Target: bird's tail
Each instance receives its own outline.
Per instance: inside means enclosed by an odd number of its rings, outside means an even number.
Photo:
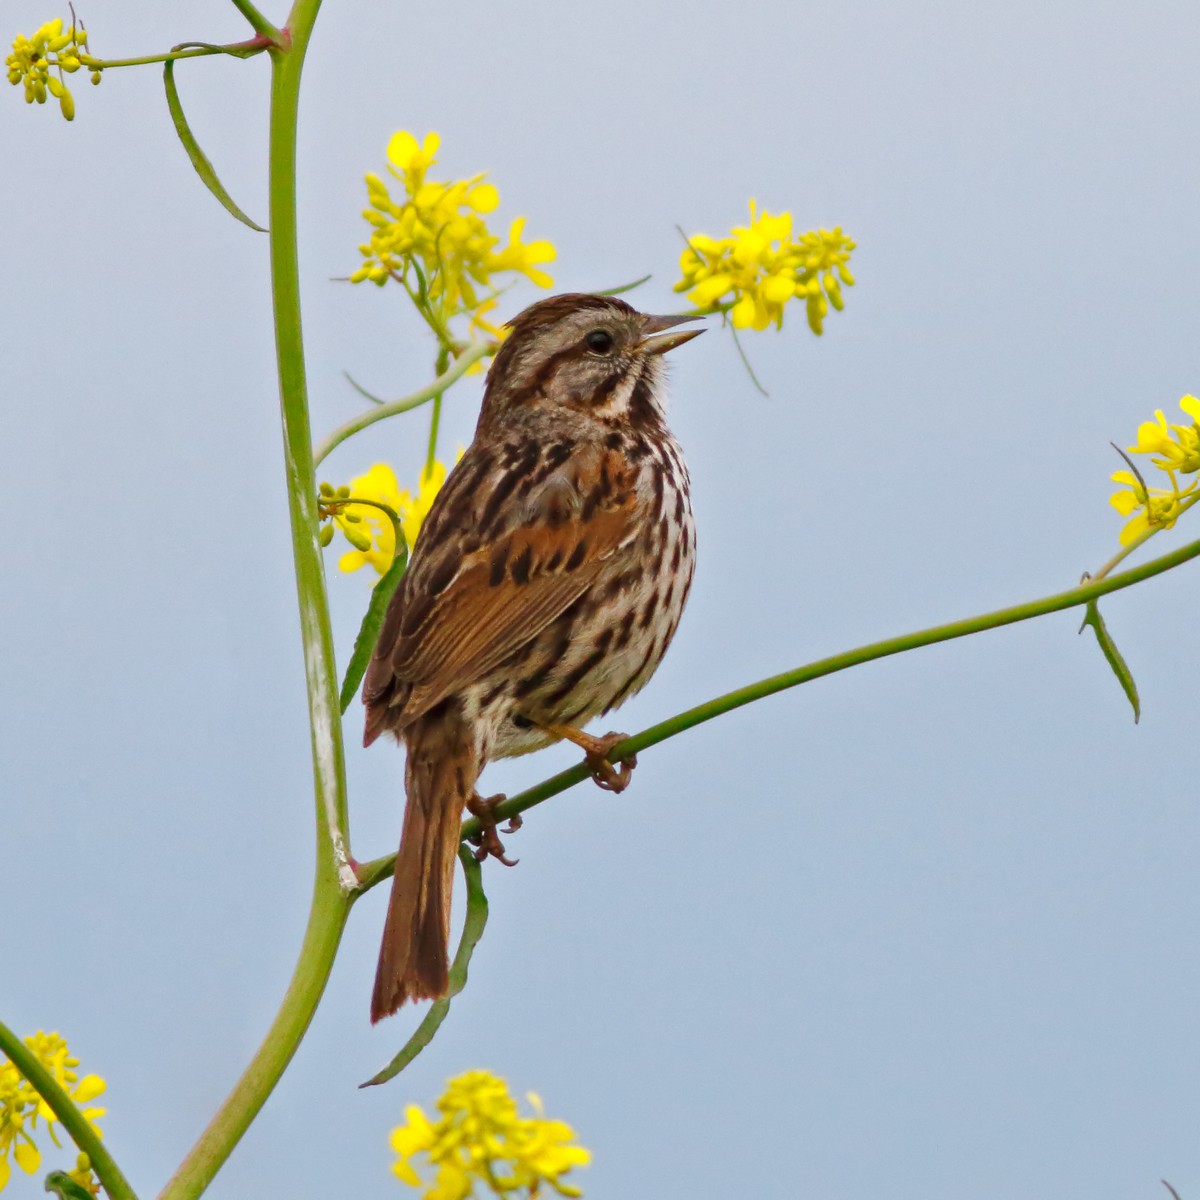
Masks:
[[[473,795],[480,765],[468,737],[456,736],[458,721],[420,719],[404,733],[408,751],[405,812],[371,1005],[372,1023],[396,1012],[405,1002],[444,996],[448,990],[448,947],[451,898],[463,808]]]

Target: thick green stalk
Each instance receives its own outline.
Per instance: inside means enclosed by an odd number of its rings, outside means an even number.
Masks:
[[[296,133],[300,79],[305,51],[321,0],[296,0],[288,24],[292,42],[285,50],[273,51],[269,155],[271,267],[287,484],[308,694],[316,805],[316,874],[308,925],[294,974],[271,1028],[237,1084],[161,1194],[162,1200],[181,1200],[198,1196],[206,1189],[272,1091],[302,1039],[326,986],[351,902],[339,879],[339,864],[345,856],[346,795],[337,680],[318,532],[318,506],[307,399],[301,325],[296,226]]]
[[[0,1049],[47,1103],[79,1149],[87,1155],[110,1200],[136,1200],[136,1195],[97,1133],[86,1120],[76,1104],[19,1036],[0,1021]]]
[[[752,683],[685,711],[624,740],[609,755],[614,763],[732,710],[827,675],[885,657],[1080,606],[1164,572],[1200,556],[1200,539],[1147,563],[1103,579],[1090,580],[1074,588],[1047,597],[870,644]],[[494,809],[498,822],[520,813],[589,778],[587,767],[581,764],[565,770],[504,801]],[[389,855],[358,866],[359,891],[366,891],[391,875],[395,855]],[[463,824],[464,839],[480,833],[479,821],[471,819]]]

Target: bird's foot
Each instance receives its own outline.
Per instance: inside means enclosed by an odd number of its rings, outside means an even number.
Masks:
[[[478,847],[474,856],[479,863],[491,856],[507,866],[515,866],[518,860],[506,858],[504,845],[498,834],[495,808],[507,798],[504,794],[498,794],[485,798],[474,792],[472,799],[466,805],[467,809],[480,823],[482,827],[480,834],[468,839]],[[502,831],[507,834],[515,833],[523,823],[520,814],[513,814]]]
[[[598,738],[589,739],[595,744],[591,747],[585,747],[585,755],[587,764],[597,785],[603,789],[616,793],[624,791],[631,781],[633,771],[637,764],[637,755],[632,755],[616,764],[610,762],[608,756],[616,745],[629,737],[628,733],[612,732]]]
[[[631,755],[615,765],[607,758],[614,747],[629,736],[624,733],[612,732],[601,737],[595,737],[573,727],[564,725],[548,725],[543,728],[554,736],[570,741],[584,750],[586,763],[597,785],[603,789],[616,793],[622,792],[631,782],[632,773],[637,764],[636,755]]]

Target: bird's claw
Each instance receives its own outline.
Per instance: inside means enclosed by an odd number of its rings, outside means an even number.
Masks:
[[[627,734],[613,732],[595,740],[595,746],[587,751],[585,759],[594,781],[601,789],[616,793],[622,793],[631,781],[633,771],[637,764],[637,755],[631,755],[614,765],[607,756],[616,745],[627,738]]]
[[[477,848],[474,853],[475,861],[482,862],[492,856],[508,867],[515,866],[519,860],[506,858],[504,845],[498,834],[495,808],[507,798],[501,793],[488,798],[484,798],[475,793],[465,807],[482,825],[480,834],[468,838]],[[505,834],[511,834],[521,827],[522,819],[515,813],[504,828]]]

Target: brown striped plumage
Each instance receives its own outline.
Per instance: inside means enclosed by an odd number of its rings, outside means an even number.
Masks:
[[[643,316],[617,298],[566,294],[537,303],[517,317],[491,368],[475,439],[440,491],[413,550],[407,573],[390,606],[364,687],[366,745],[388,730],[408,747],[405,818],[372,1002],[373,1022],[410,1000],[441,996],[446,990],[449,905],[463,807],[479,805],[475,784],[487,760],[530,752],[576,732],[575,728],[619,705],[649,681],[674,633],[689,591],[694,564],[695,536],[683,455],[664,422],[662,354],[699,331],[664,333],[681,319]],[[595,760],[599,777],[618,787],[612,767]]]

